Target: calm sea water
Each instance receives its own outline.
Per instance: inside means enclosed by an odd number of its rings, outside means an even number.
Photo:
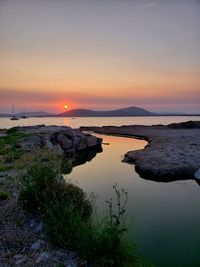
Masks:
[[[109,145],[103,145],[103,152],[98,154],[91,161],[79,166],[75,167],[71,173],[65,176],[67,180],[69,178],[75,181],[88,193],[94,192],[97,196],[97,207],[100,214],[105,208],[105,200],[110,198],[113,194],[112,185],[117,182],[119,187],[125,188],[128,192],[128,204],[127,208],[128,220],[133,222],[130,227],[130,237],[136,242],[139,253],[155,263],[162,266],[175,267],[191,267],[200,266],[200,233],[199,229],[200,221],[200,187],[195,181],[191,180],[178,181],[169,183],[156,182],[142,179],[134,170],[134,166],[121,162],[124,154],[128,151],[143,148],[147,142],[130,138],[116,137],[101,135],[97,135],[103,138],[105,143],[109,143]],[[97,125],[115,125],[144,124],[148,125],[157,124],[165,124],[189,120],[200,120],[200,117],[131,117],[127,118],[33,118],[16,121],[11,121],[5,118],[0,118],[0,128],[7,128],[19,125],[34,125],[38,124],[55,125],[68,125],[76,128],[80,126]]]
[[[74,118],[66,117],[65,118],[59,117],[35,118],[21,119],[16,121],[12,121],[8,118],[0,118],[0,128],[10,128],[16,126],[20,126],[37,125],[41,124],[50,125],[61,125],[70,126],[74,128],[77,128],[81,126],[96,126],[111,125],[115,126],[139,124],[145,125],[164,124],[164,125],[175,122],[181,122],[191,120],[200,120],[200,116],[179,116],[169,117],[171,116],[162,117],[156,116],[158,117],[83,117],[78,117]]]

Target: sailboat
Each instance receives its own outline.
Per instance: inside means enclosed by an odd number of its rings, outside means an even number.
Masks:
[[[12,105],[12,117],[11,115],[10,120],[19,120],[19,119],[16,115],[15,117],[14,110],[14,105]]]
[[[25,113],[25,109],[21,110],[21,117],[20,118],[24,119],[28,118]]]

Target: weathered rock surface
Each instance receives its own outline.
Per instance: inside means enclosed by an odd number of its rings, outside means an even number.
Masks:
[[[102,139],[96,137],[89,134],[84,133],[76,129],[76,130],[69,127],[63,126],[49,126],[40,125],[36,126],[17,127],[19,131],[23,132],[28,134],[29,136],[22,138],[20,144],[24,151],[31,151],[38,148],[46,148],[55,151],[58,155],[62,155],[68,153],[75,153],[82,150],[86,150],[97,146],[101,146]]]
[[[194,175],[200,167],[200,122],[195,121],[195,122],[190,121],[183,123],[171,124],[167,126],[157,125],[159,126],[139,126],[141,125],[116,127],[114,126],[92,127],[81,127],[81,130],[90,130],[99,133],[124,136],[142,139],[148,141],[148,145],[143,149],[135,151],[128,151],[124,158],[123,162],[134,163],[136,171],[140,174],[140,176],[147,179],[163,181],[171,181],[181,179],[189,179],[197,178],[197,173]]]
[[[51,267],[56,267],[60,265],[68,267],[70,266],[77,267],[79,266],[79,261],[78,256],[74,253],[60,248],[56,248],[49,242],[45,238],[43,225],[40,219],[32,215],[25,212],[20,206],[17,201],[14,208],[7,216],[5,220],[1,222],[0,233],[0,266],[3,267],[13,267],[11,266],[22,267],[20,266],[27,267],[36,266],[40,267],[44,266]]]
[[[198,169],[195,173],[194,175],[196,179],[200,180],[200,169]]]

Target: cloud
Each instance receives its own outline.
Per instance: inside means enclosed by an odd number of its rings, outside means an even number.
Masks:
[[[138,7],[137,10],[139,10],[149,8],[156,5],[156,3],[155,2],[151,2],[153,3],[146,4]]]

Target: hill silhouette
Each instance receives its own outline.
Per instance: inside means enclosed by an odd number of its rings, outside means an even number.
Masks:
[[[127,108],[119,109],[115,110],[105,111],[97,111],[86,109],[73,109],[59,114],[56,116],[67,117],[105,117],[113,117],[118,116],[116,117],[125,116],[152,116],[156,114],[143,109],[138,107],[129,107]]]

